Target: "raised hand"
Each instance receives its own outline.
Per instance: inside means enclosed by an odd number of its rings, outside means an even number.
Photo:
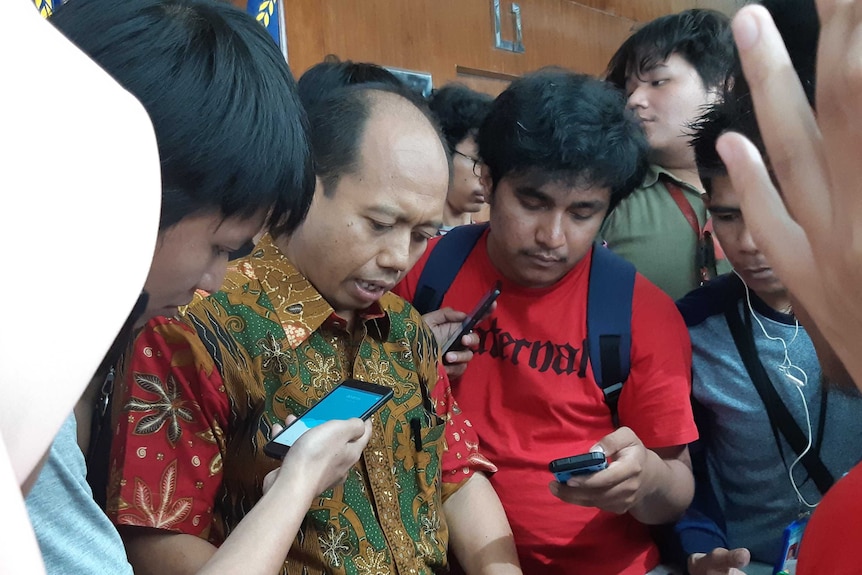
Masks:
[[[733,31],[751,91],[770,166],[782,191],[776,189],[759,154],[751,143],[737,134],[725,134],[716,146],[742,199],[742,209],[751,232],[781,279],[804,307],[857,383],[862,383],[862,354],[858,350],[862,327],[862,300],[859,296],[862,279],[862,95],[862,25],[862,3],[851,0],[821,0],[817,2],[821,25],[817,70],[817,115],[809,106],[778,33],[767,11],[758,5],[741,8],[734,20]]]

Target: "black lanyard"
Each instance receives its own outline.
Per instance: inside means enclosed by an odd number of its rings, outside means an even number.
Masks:
[[[786,406],[771,381],[759,358],[752,330],[751,311],[744,305],[745,325],[740,317],[736,300],[725,309],[725,316],[736,346],[751,379],[759,395],[765,406],[773,433],[782,461],[789,472],[779,435],[781,433],[798,456],[803,453],[808,445],[808,439]],[[821,401],[816,441],[812,448],[802,457],[801,461],[822,495],[834,484],[834,478],[825,466],[819,456],[822,443],[827,403],[827,387],[821,389]]]

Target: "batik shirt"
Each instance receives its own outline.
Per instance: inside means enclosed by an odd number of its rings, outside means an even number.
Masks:
[[[263,454],[262,447],[271,437],[272,426],[290,414],[301,415],[343,379],[350,377],[391,387],[395,396],[374,416],[372,438],[345,483],[315,498],[281,571],[289,575],[340,574],[376,575],[437,573],[445,570],[448,533],[441,502],[477,469],[495,470],[478,452],[476,435],[452,399],[448,381],[438,366],[435,338],[416,311],[401,298],[387,293],[376,306],[359,313],[353,335],[345,330],[346,323],[266,236],[248,257],[237,261],[220,292],[194,301],[182,319],[152,319],[135,342],[116,401],[118,426],[112,453],[109,514],[117,524],[151,527],[200,536],[218,546],[262,495],[262,478],[280,463]],[[417,433],[411,430],[412,419],[421,423]]]

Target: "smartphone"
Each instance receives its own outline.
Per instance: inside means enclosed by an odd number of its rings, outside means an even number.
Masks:
[[[590,474],[607,468],[607,461],[604,454],[600,452],[591,452],[568,457],[562,458],[551,461],[548,468],[560,483],[564,483],[570,478],[576,475]]]
[[[307,431],[312,428],[334,419],[344,420],[352,418],[367,419],[393,396],[393,390],[388,387],[352,379],[348,379],[335,387],[300,417],[295,420],[264,446],[264,453],[275,458],[283,458],[291,446]]]
[[[493,287],[487,292],[463,321],[459,330],[447,339],[442,348],[443,355],[450,351],[463,349],[461,342],[461,338],[472,331],[476,325],[486,314],[493,303],[501,293],[501,282],[497,281]]]

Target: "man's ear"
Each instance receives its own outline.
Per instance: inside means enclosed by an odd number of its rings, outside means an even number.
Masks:
[[[483,163],[480,166],[480,184],[483,189],[484,196],[486,203],[491,203],[493,192],[493,182],[489,167]]]

